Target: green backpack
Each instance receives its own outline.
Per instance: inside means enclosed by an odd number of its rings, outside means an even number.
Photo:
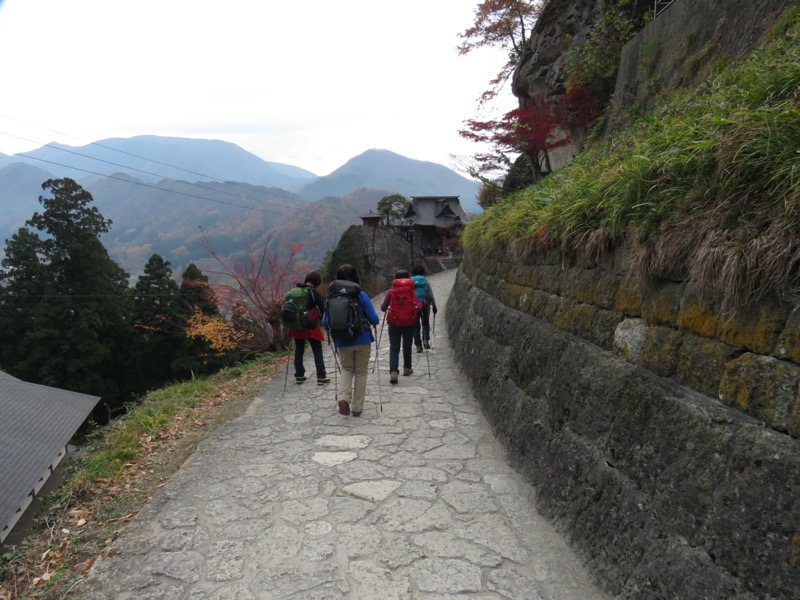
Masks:
[[[293,329],[304,329],[312,327],[316,325],[316,321],[312,321],[307,317],[307,312],[310,307],[309,289],[305,287],[296,286],[289,291],[285,297],[279,313],[279,317],[281,322],[285,327]]]

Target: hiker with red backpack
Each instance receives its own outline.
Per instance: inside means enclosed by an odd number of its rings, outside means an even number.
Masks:
[[[389,359],[390,383],[394,384],[398,383],[399,369],[399,357],[401,345],[403,352],[403,376],[409,376],[413,374],[412,363],[412,349],[414,332],[420,305],[414,290],[414,283],[411,279],[407,270],[400,270],[396,273],[392,286],[387,292],[381,304],[381,310],[386,313],[386,319],[389,324],[388,329],[390,344]]]

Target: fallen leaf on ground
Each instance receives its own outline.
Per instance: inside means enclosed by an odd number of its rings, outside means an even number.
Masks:
[[[78,563],[72,567],[74,571],[79,574],[84,575],[90,570],[93,565],[95,561],[92,559],[88,559],[88,560]]]

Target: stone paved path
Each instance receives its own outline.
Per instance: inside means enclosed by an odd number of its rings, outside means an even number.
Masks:
[[[362,418],[344,417],[335,411],[335,383],[319,388],[313,380],[298,386],[290,379],[285,392],[283,372],[265,387],[246,414],[205,441],[122,534],[84,582],[69,595],[87,599],[178,599],[203,600],[293,599],[322,600],[461,599],[588,600],[605,598],[558,534],[534,509],[534,490],[506,464],[504,452],[495,439],[465,381],[453,364],[445,329],[445,303],[456,272],[450,271],[430,277],[439,306],[432,351],[414,355],[414,374],[388,385],[388,334],[384,329],[379,356],[380,387],[377,374],[371,374]]]

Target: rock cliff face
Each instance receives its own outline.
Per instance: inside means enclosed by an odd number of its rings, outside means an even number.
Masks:
[[[725,0],[675,0],[669,7],[626,44],[623,50],[613,100],[606,124],[606,133],[625,125],[624,112],[635,104],[647,110],[667,91],[680,87],[696,87],[706,80],[714,64],[743,56],[757,46],[765,33],[785,9],[797,4],[797,0]]]
[[[690,87],[701,85],[714,61],[739,57],[753,49],[783,10],[796,4],[796,0],[725,0],[676,0],[624,46],[613,94],[605,131],[624,126],[623,112],[635,104],[648,108],[665,92],[676,87]],[[567,75],[564,68],[566,57],[571,47],[584,45],[592,30],[607,10],[618,10],[619,0],[549,0],[533,31],[512,79],[512,93],[522,101],[540,92],[552,96],[564,94]],[[555,169],[572,159],[581,149],[586,133],[578,128],[568,133],[576,140],[573,145],[554,152],[551,158]],[[638,17],[653,8],[653,0],[632,0],[626,8]]]
[[[566,90],[567,73],[565,67],[568,54],[571,48],[583,46],[596,33],[605,13],[612,12],[638,22],[653,5],[652,0],[549,0],[535,26],[512,79],[512,91],[522,105],[528,97],[543,93],[549,97],[563,95]],[[550,164],[555,169],[572,159],[582,149],[586,134],[585,126],[571,126],[567,133],[574,143],[550,152]],[[613,75],[593,79],[594,95],[605,97],[614,86]],[[600,44],[604,48],[620,42],[612,35],[612,39]]]
[[[745,396],[750,394],[769,405],[776,389],[796,412],[799,406],[797,364],[669,325],[669,317],[699,315],[689,293],[676,287],[651,297],[626,290],[612,268],[563,269],[558,256],[527,257],[522,260],[467,255],[448,304],[448,314],[461,316],[447,323],[455,352],[500,440],[508,446],[512,463],[537,487],[537,507],[566,534],[607,589],[622,598],[795,598],[800,581],[800,440],[764,425],[766,414],[757,419],[696,390],[727,378]],[[798,333],[798,325],[785,319],[786,341]],[[772,351],[781,348],[776,335],[768,345]],[[660,370],[673,373],[671,378],[656,374]],[[744,329],[756,341],[757,331]]]
[[[527,46],[514,73],[512,81],[512,92],[519,99],[521,104],[528,98],[541,93],[549,97],[564,94],[565,90],[565,76],[563,66],[569,47],[577,43],[583,43],[592,25],[597,18],[597,0],[551,0],[547,5],[532,32]],[[573,144],[551,151],[550,156],[551,166],[555,169],[570,161],[580,151],[585,135],[583,131],[571,131],[566,133],[576,140]]]
[[[563,63],[568,50],[572,45],[584,43],[587,35],[598,15],[597,0],[550,0],[531,33],[528,45],[513,76],[512,91],[517,98],[524,99],[542,93],[553,95],[563,94],[565,87],[565,76],[563,70]]]
[[[441,261],[434,258],[425,258],[418,239],[412,245],[393,231],[381,228],[376,229],[363,225],[353,225],[344,232],[330,258],[330,270],[326,274],[329,280],[335,279],[335,272],[339,265],[346,263],[354,265],[359,272],[362,286],[371,296],[386,290],[390,284],[395,272],[399,269],[411,270],[415,264],[422,264],[428,273],[438,272],[453,265],[443,265]]]

